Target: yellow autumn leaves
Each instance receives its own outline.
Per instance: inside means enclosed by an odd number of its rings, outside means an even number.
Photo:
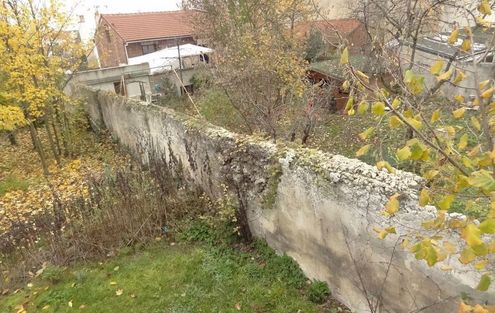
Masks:
[[[0,16],[5,17],[0,20],[0,56],[0,72],[10,74],[2,76],[1,92],[7,96],[8,100],[6,104],[0,104],[0,130],[11,130],[35,121],[46,114],[49,106],[56,100],[64,99],[65,96],[59,85],[63,81],[65,70],[73,69],[81,63],[81,59],[85,54],[82,44],[63,30],[63,26],[68,24],[68,17],[63,14],[58,1],[51,1],[39,7],[30,7],[28,3],[17,1],[15,10],[7,5],[0,6]]]
[[[19,107],[15,106],[4,105],[0,105],[0,131],[2,130],[7,131],[11,131],[20,127],[25,126],[26,122],[24,115],[22,111]]]

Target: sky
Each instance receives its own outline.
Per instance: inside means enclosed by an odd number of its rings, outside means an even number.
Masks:
[[[84,23],[79,23],[78,27],[84,42],[91,39],[95,29],[95,11],[97,10],[101,13],[129,13],[136,12],[163,11],[176,10],[180,8],[181,0],[66,0],[62,2],[66,5],[66,10],[70,12],[74,11],[75,18],[79,21],[79,16],[84,16]]]

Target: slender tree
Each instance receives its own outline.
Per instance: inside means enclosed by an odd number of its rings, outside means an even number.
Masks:
[[[3,0],[0,7],[0,52],[2,56],[0,60],[0,72],[4,74],[4,81],[1,91],[7,104],[0,113],[0,121],[10,119],[9,125],[3,128],[10,131],[25,125],[29,130],[34,147],[38,153],[45,174],[48,174],[49,161],[45,141],[40,138],[39,132],[40,126],[45,129],[49,150],[57,162],[61,162],[61,154],[70,154],[69,145],[63,144],[67,151],[62,151],[60,141],[66,142],[70,141],[71,131],[67,120],[65,104],[68,100],[63,91],[66,70],[73,71],[81,67],[85,55],[83,46],[75,33],[67,30],[70,25],[71,17],[64,14],[58,1],[40,2],[29,0]]]

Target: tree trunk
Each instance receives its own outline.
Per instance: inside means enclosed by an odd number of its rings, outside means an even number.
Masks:
[[[16,146],[18,144],[15,131],[13,130],[14,131],[9,131],[7,135],[10,143],[12,146]]]
[[[61,106],[61,111],[56,105],[55,110],[55,114],[56,118],[58,121],[59,125],[61,125],[61,134],[62,144],[64,148],[64,156],[70,156],[71,154],[69,141],[70,135],[70,129],[68,123],[68,121],[65,115],[62,111],[66,110],[62,104]]]
[[[60,156],[56,148],[53,138],[48,120],[46,121],[45,122],[45,128],[47,132],[47,135],[49,143],[50,148],[54,157],[58,165],[60,168],[61,162]]]
[[[305,126],[303,130],[302,135],[301,142],[302,140],[302,145],[306,145],[307,142],[311,134],[312,128],[312,122],[310,121],[308,121]]]
[[[50,123],[52,127],[54,135],[55,142],[59,155],[62,155],[62,152],[60,144],[60,138],[58,134],[58,132],[55,121],[54,121],[52,117],[51,122],[52,123]]]
[[[29,123],[30,137],[31,135],[32,142],[34,147],[37,152],[40,159],[44,175],[47,176],[50,174],[49,171],[46,156],[43,149],[42,144],[39,138],[37,130],[33,123]]]

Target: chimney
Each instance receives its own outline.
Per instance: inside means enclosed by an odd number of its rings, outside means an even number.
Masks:
[[[97,25],[99,23],[100,15],[98,8],[96,8],[95,13],[95,21]]]

